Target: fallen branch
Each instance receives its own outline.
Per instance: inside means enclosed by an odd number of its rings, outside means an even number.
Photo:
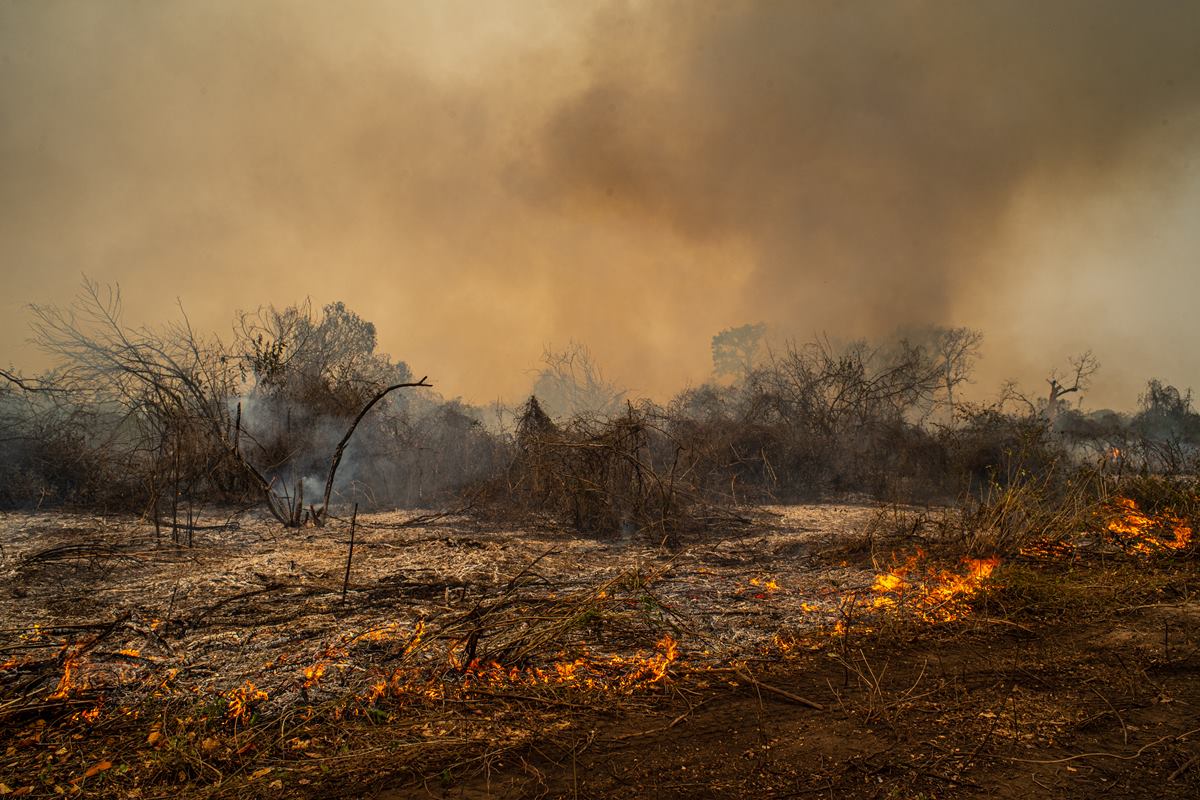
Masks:
[[[1057,759],[1033,759],[1009,758],[1008,761],[1036,764],[1051,764],[1064,763],[1080,759],[1101,757],[1119,760],[1134,760],[1138,758],[1146,751],[1166,741],[1181,741],[1192,735],[1200,732],[1200,727],[1178,735],[1170,735],[1162,737],[1145,745],[1132,755],[1123,755],[1104,752],[1096,752],[1084,753]]]
[[[775,686],[760,681],[742,669],[736,669],[733,673],[746,682],[768,692],[801,705],[818,710],[826,710],[824,705]]]

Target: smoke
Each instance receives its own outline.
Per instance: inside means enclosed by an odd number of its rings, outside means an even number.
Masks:
[[[660,395],[706,376],[713,332],[758,319],[788,333],[870,335],[928,322],[981,326],[988,335],[984,366],[1035,381],[1072,349],[1093,346],[1113,379],[1108,396],[1132,399],[1145,375],[1116,372],[1109,351],[1185,385],[1200,374],[1161,342],[1195,334],[1195,317],[1152,312],[1196,290],[1194,213],[1163,213],[1177,196],[1200,205],[1194,166],[1200,123],[1200,7],[1185,2],[1101,0],[851,3],[677,2],[585,4],[355,3],[349,6],[264,0],[253,3],[11,3],[0,7],[0,227],[7,293],[0,337],[23,362],[21,301],[59,302],[73,290],[79,271],[123,284],[131,319],[167,318],[178,295],[199,327],[223,328],[232,308],[338,298],[379,326],[382,347],[433,377],[442,394],[484,401],[522,393],[545,342],[583,341],[621,384]],[[1095,324],[1100,309],[1120,303],[1157,322],[1137,331]],[[1128,289],[1134,266],[1149,275],[1140,297]]]
[[[1194,112],[1200,100],[1200,9],[1188,3],[1086,2],[747,3],[697,8],[695,3],[661,4],[604,15],[591,39],[592,85],[564,105],[549,127],[547,168],[555,199],[636,219],[656,219],[693,239],[733,238],[750,243],[756,267],[744,291],[767,316],[780,321],[882,332],[898,325],[944,321],[953,312],[956,293],[1000,233],[1008,205],[1031,176],[1051,175],[1062,191],[1084,193],[1122,164],[1126,152],[1180,113]]]

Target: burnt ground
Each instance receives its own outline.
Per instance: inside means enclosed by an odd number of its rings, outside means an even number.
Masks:
[[[669,550],[650,540],[578,537],[546,523],[516,529],[460,518],[421,520],[395,513],[363,516],[345,597],[346,526],[287,532],[252,514],[208,513],[184,545],[142,521],[61,514],[9,514],[0,520],[0,795],[126,797],[774,797],[931,798],[976,797],[1193,797],[1200,794],[1200,605],[1195,560],[1135,557],[1097,548],[1054,559],[1004,562],[956,621],[929,623],[903,606],[860,609],[876,575],[921,545],[953,569],[952,547],[926,532],[933,511],[828,505],[768,510],[754,527],[692,538]],[[471,670],[465,653],[518,671]]]
[[[653,714],[602,720],[584,736],[536,748],[518,764],[495,764],[492,773],[461,782],[429,781],[381,796],[467,798],[497,797],[664,798],[721,797],[912,798],[1192,798],[1200,795],[1200,659],[1197,655],[1200,604],[1146,607],[1095,623],[1046,624],[1030,630],[994,628],[955,638],[924,637],[900,647],[875,641],[786,664],[760,665],[754,677],[770,686],[822,702],[827,710],[809,709],[771,691],[736,679],[703,687],[683,687]]]

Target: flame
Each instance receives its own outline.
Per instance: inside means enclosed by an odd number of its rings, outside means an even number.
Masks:
[[[576,688],[602,692],[629,693],[669,681],[671,665],[681,657],[677,640],[666,634],[655,645],[654,652],[630,657],[619,655],[595,658],[585,654],[571,660],[564,658],[544,666],[505,666],[494,661],[486,663],[477,658],[467,664],[463,663],[457,646],[446,655],[449,665],[462,674],[461,690],[468,692],[474,688],[497,689],[550,687]],[[448,685],[438,673],[409,667],[396,670],[388,681],[376,681],[358,699],[371,705],[385,696],[439,699],[444,698]]]
[[[345,666],[345,659],[348,655],[348,651],[339,645],[329,644],[321,653],[317,660],[310,666],[305,668],[304,673],[305,680],[302,688],[307,689],[317,685],[326,672],[327,668],[335,663],[340,666]]]
[[[969,614],[969,601],[991,577],[1000,560],[997,556],[984,559],[963,558],[961,563],[965,568],[961,573],[946,569],[921,571],[919,567],[925,556],[919,551],[903,563],[886,572],[876,576],[871,588],[874,596],[871,601],[872,607],[896,609],[903,605],[914,612],[917,617],[927,622],[948,622],[960,619]],[[844,627],[839,619],[838,626]]]
[[[71,719],[75,721],[82,721],[93,725],[99,718],[102,712],[102,705],[97,705],[92,708],[71,714]]]
[[[63,673],[55,690],[47,699],[52,700],[66,699],[74,691],[84,688],[86,684],[81,684],[73,677],[80,667],[82,662],[79,654],[80,648],[76,647],[65,656],[63,663]]]
[[[398,628],[398,624],[393,622],[383,627],[367,631],[361,634],[356,638],[361,641],[372,642],[382,642],[389,641],[395,638]]]
[[[1022,557],[1049,561],[1056,561],[1069,558],[1075,554],[1076,547],[1072,542],[1065,539],[1045,537],[1034,541],[1020,548],[1018,552]]]
[[[750,585],[761,588],[770,593],[778,590],[780,587],[774,579],[767,577],[761,578],[751,578],[749,581]]]
[[[326,669],[326,662],[320,661],[304,670],[305,680],[303,686],[305,688],[310,688],[316,685],[324,674]]]
[[[650,677],[648,683],[657,683],[666,679],[669,666],[678,659],[679,653],[678,644],[676,640],[667,633],[656,644],[659,653],[647,663],[647,673]]]
[[[1119,496],[1115,502],[1118,514],[1109,521],[1106,528],[1123,547],[1131,552],[1147,555],[1183,550],[1192,544],[1193,529],[1182,519],[1167,513],[1151,516],[1141,510],[1135,500]],[[1170,533],[1170,539],[1164,538],[1160,533]]]
[[[414,628],[414,631],[407,644],[404,651],[404,655],[409,655],[419,647],[425,633],[425,625],[423,620],[418,620]]]
[[[28,663],[29,658],[25,656],[10,658],[0,664],[0,672],[10,670]]]
[[[222,696],[227,702],[226,719],[232,722],[245,722],[249,720],[255,703],[267,701],[268,693],[257,688],[253,682],[248,681],[243,685],[224,692]]]
[[[378,681],[372,685],[362,697],[365,702],[372,705],[387,693],[388,685],[388,681]]]

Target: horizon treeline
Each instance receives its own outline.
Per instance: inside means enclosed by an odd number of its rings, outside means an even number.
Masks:
[[[963,399],[981,352],[982,335],[973,329],[932,326],[902,331],[880,340],[773,342],[764,324],[747,324],[714,334],[712,378],[661,403],[634,397],[607,376],[583,344],[546,349],[525,403],[475,405],[437,393],[436,364],[427,369],[433,387],[419,383],[407,363],[377,351],[376,326],[337,301],[316,309],[309,303],[237,313],[229,341],[193,329],[182,311],[176,323],[156,329],[123,320],[119,290],[87,281],[72,306],[31,306],[34,341],[56,359],[54,368],[35,378],[0,371],[0,505],[11,508],[68,505],[134,511],[177,519],[182,504],[250,504],[263,499],[284,524],[320,523],[323,499],[368,508],[449,506],[470,498],[575,489],[563,511],[580,527],[618,527],[638,522],[634,508],[598,488],[617,480],[637,482],[636,497],[651,498],[643,483],[658,481],[660,516],[680,497],[733,504],[816,500],[854,495],[911,502],[941,502],[1063,464],[1099,463],[1130,472],[1176,475],[1195,473],[1200,452],[1200,421],[1189,391],[1151,377],[1134,411],[1084,411],[1081,402],[1098,364],[1089,352],[1081,354],[1059,371],[1048,365],[1045,388],[1035,393],[1007,383],[990,403]],[[610,459],[558,458],[551,481],[543,457],[531,472],[531,429],[542,452],[612,454]]]

